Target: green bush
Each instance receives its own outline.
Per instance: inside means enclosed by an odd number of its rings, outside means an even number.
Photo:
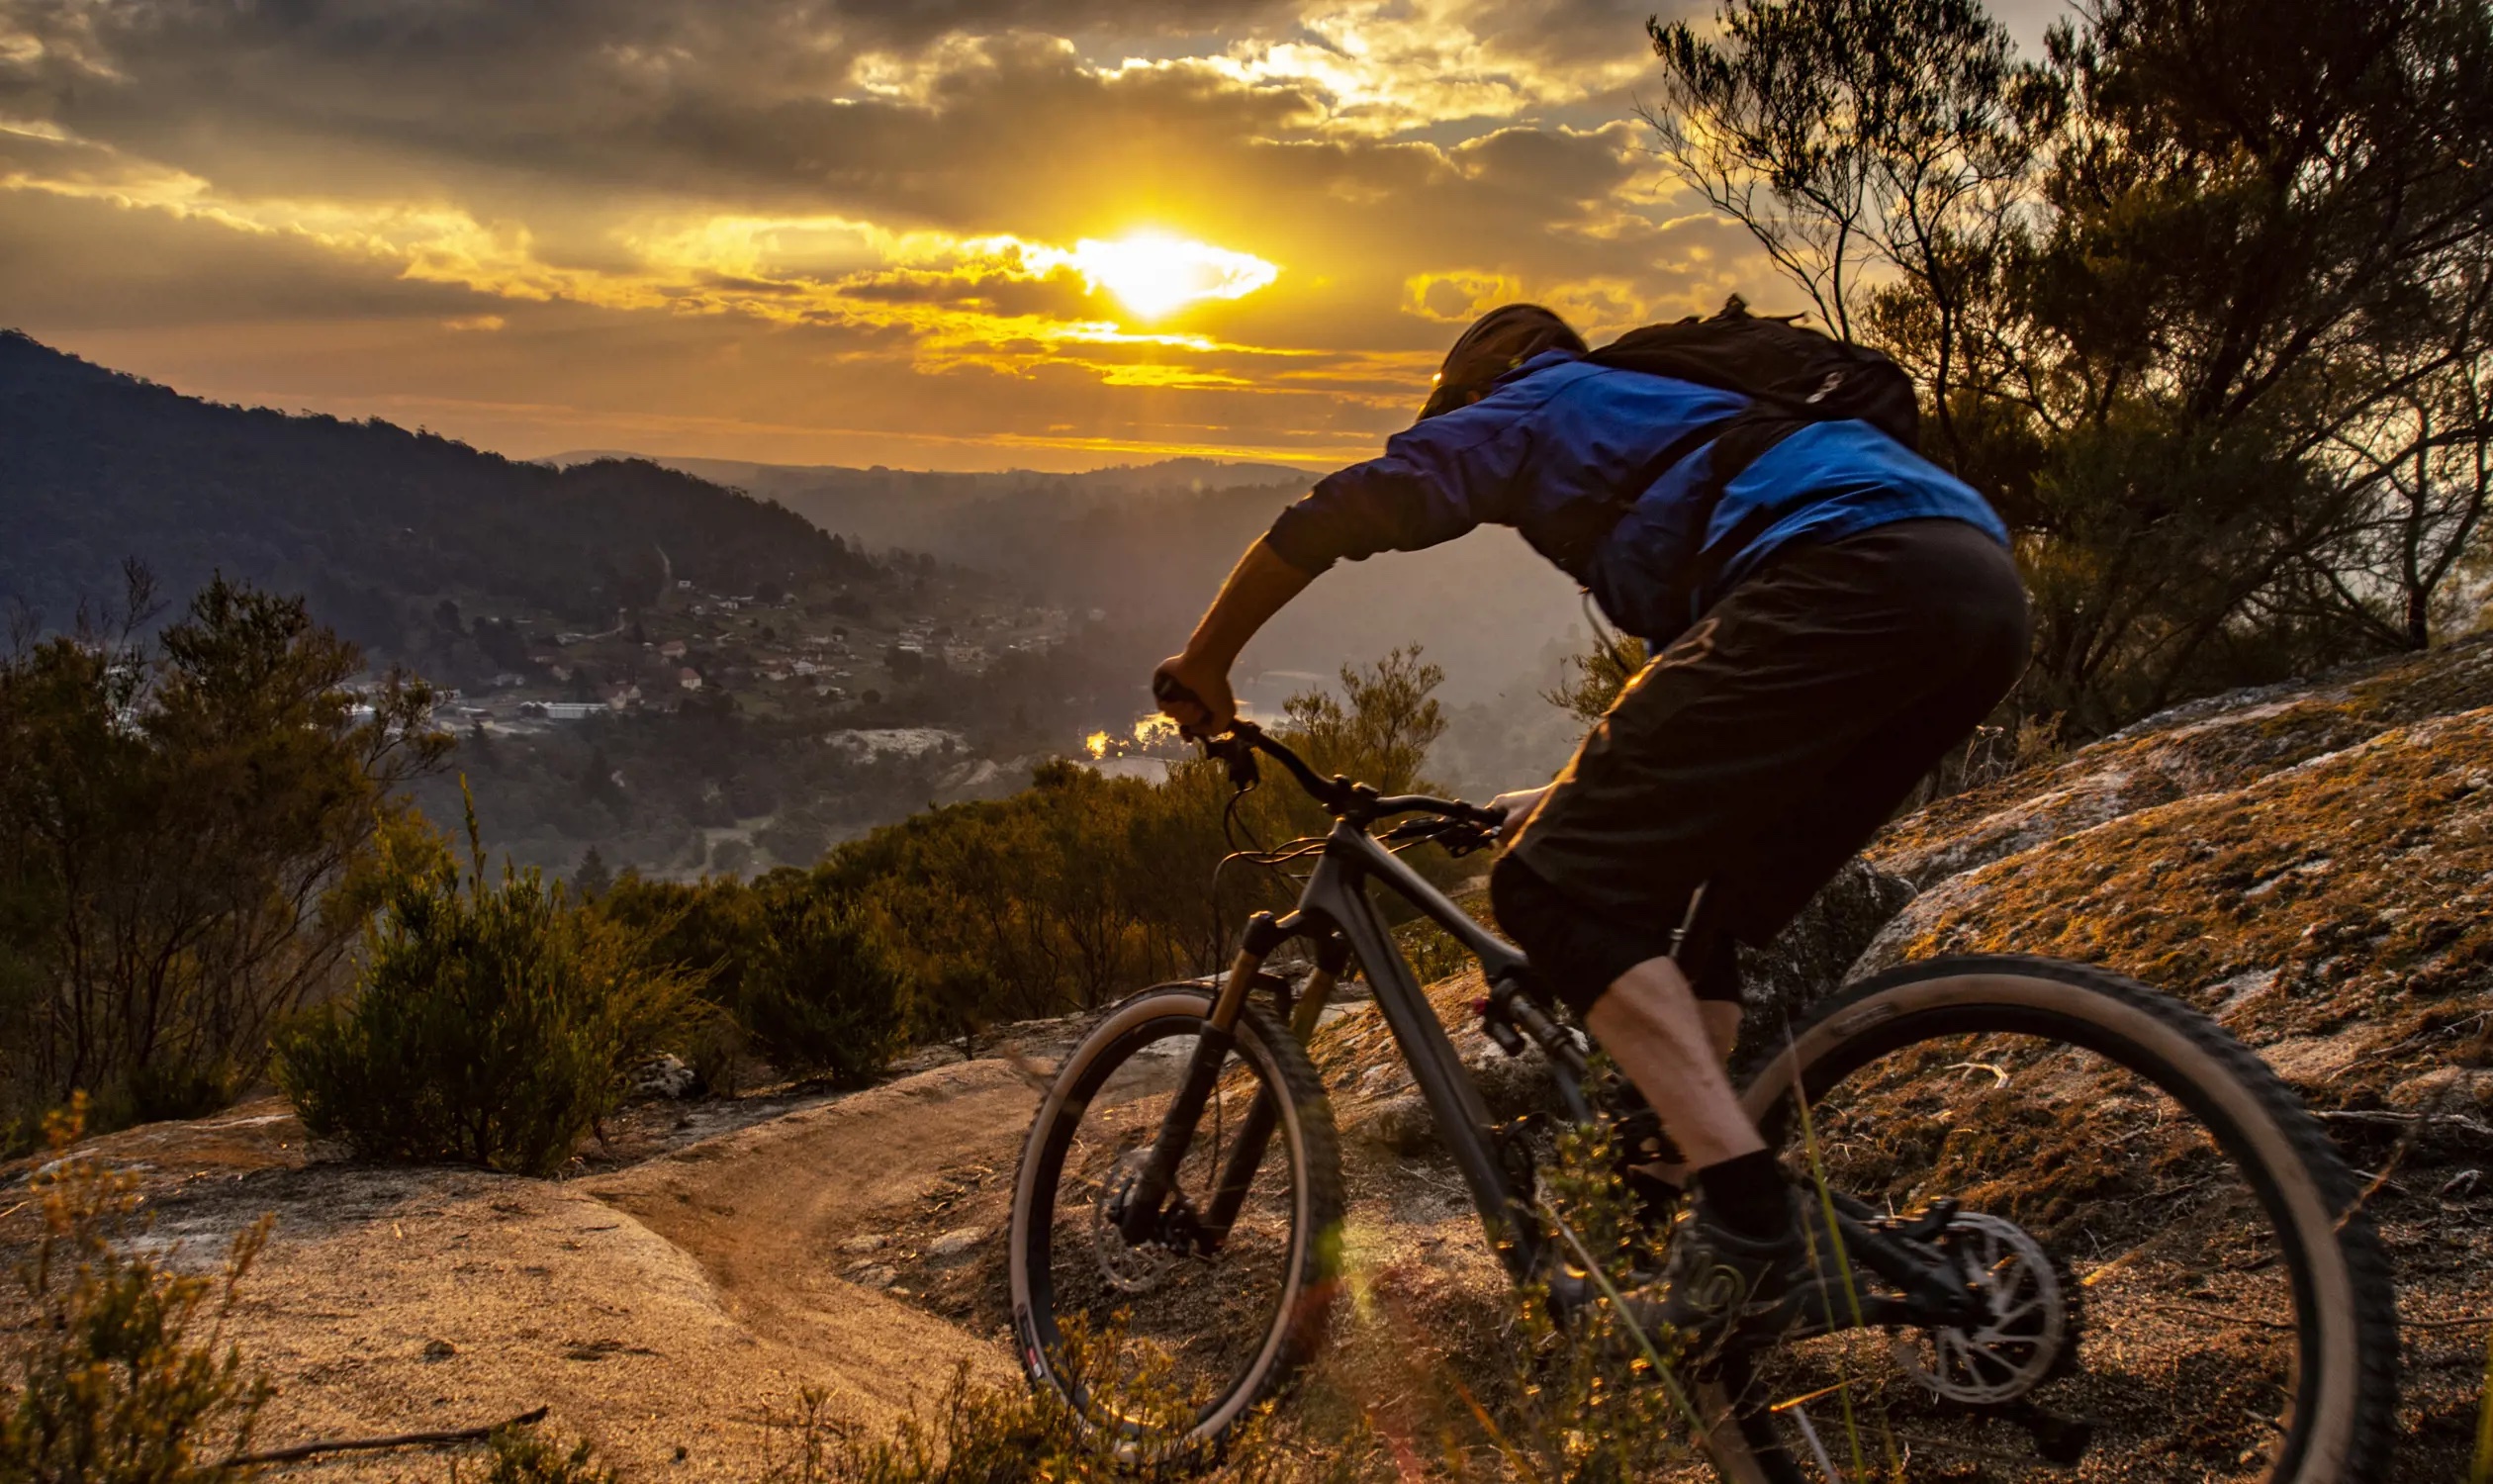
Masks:
[[[708,878],[696,883],[651,881],[626,874],[598,904],[598,914],[640,938],[647,963],[698,976],[701,996],[733,1028],[735,1038],[788,1075],[821,1075],[840,1085],[857,1085],[877,1074],[902,1040],[912,1006],[911,981],[882,941],[827,875],[781,868],[749,883],[730,878]],[[709,1086],[720,1085],[716,1055],[695,1055],[695,1066]]]
[[[462,1160],[537,1175],[558,1168],[621,1094],[623,1074],[689,1018],[693,984],[684,974],[650,965],[643,938],[607,918],[572,908],[559,885],[507,866],[499,881],[488,881],[471,815],[473,867],[464,880],[440,837],[413,828],[393,829],[383,837],[380,909],[367,929],[356,992],[307,1014],[280,1039],[277,1076],[313,1133],[344,1139],[366,1157],[398,1160]]]
[[[568,1451],[544,1440],[529,1428],[507,1426],[495,1429],[487,1440],[492,1462],[484,1484],[616,1484],[616,1474],[593,1461],[593,1445],[583,1438]]]
[[[182,1274],[138,1242],[148,1227],[133,1177],[67,1152],[83,1127],[85,1104],[79,1097],[70,1113],[46,1121],[54,1160],[32,1181],[46,1230],[18,1276],[34,1321],[16,1333],[0,1374],[0,1480],[30,1484],[223,1484],[247,1472],[223,1461],[247,1450],[257,1417],[274,1390],[262,1376],[246,1372],[237,1349],[219,1343],[237,1288],[268,1235],[265,1221],[235,1239],[220,1277]]]
[[[890,954],[855,911],[831,899],[816,883],[800,879],[790,882],[766,881],[763,892],[768,930],[760,964],[744,975],[734,1014],[762,1052],[785,1073],[822,1075],[837,1085],[859,1085],[876,1076],[901,1043],[909,1012],[908,982]]]

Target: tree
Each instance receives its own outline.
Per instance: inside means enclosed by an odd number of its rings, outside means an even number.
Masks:
[[[1675,170],[1749,232],[1840,338],[1876,328],[1909,353],[1924,377],[1944,450],[1957,454],[1954,415],[1959,386],[1982,386],[1999,371],[1985,311],[2034,189],[2033,166],[2062,113],[2066,88],[2046,69],[2016,60],[2006,31],[1974,0],[1729,0],[1715,15],[1719,40],[1683,22],[1647,25],[1664,69],[1665,108],[1647,114]]]
[[[587,848],[573,874],[571,884],[574,892],[584,901],[594,902],[604,896],[614,884],[614,877],[598,848],[594,845]]]
[[[21,640],[0,667],[0,1094],[20,1116],[90,1091],[100,1123],[194,1113],[216,1105],[261,1073],[273,1025],[333,983],[372,893],[375,831],[408,811],[399,788],[438,764],[450,741],[431,727],[429,689],[398,673],[360,698],[345,684],[364,667],[359,651],[313,621],[302,603],[216,579],[153,640],[150,579],[132,567],[124,608],[65,637]]]
[[[2013,61],[1999,28],[1968,0],[1724,0],[1715,33],[1656,26],[1672,111],[1655,117],[1668,159],[1759,242],[1839,330],[1881,342],[1921,381],[1939,457],[1991,498],[2013,528],[2037,601],[2037,657],[2017,703],[2095,733],[2185,696],[2429,635],[2435,594],[2482,527],[2469,492],[2466,408],[2482,319],[2481,265],[2493,240],[2493,101],[2477,83],[2493,56],[2493,16],[2476,0],[2100,0],[2053,31],[2042,67]]]

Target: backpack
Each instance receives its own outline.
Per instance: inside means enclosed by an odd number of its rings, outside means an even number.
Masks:
[[[1719,470],[1725,453],[1745,450],[1741,468],[1784,436],[1812,421],[1865,419],[1907,448],[1918,448],[1918,404],[1910,379],[1884,353],[1843,342],[1785,319],[1753,317],[1735,294],[1715,316],[1636,328],[1585,357],[1595,364],[1672,377],[1744,394],[1753,406],[1708,431],[1727,442],[1738,438],[1740,449],[1718,449],[1714,459]]]
[[[1854,419],[1867,421],[1909,449],[1917,448],[1919,417],[1913,383],[1891,358],[1875,350],[1845,343],[1785,319],[1752,316],[1736,294],[1713,317],[1639,327],[1584,357],[1593,364],[1671,377],[1739,393],[1751,401],[1741,413],[1692,429],[1660,452],[1616,494],[1612,520],[1672,467],[1708,442],[1714,443],[1708,479],[1698,493],[1696,531],[1705,532],[1726,485],[1775,444],[1813,422]]]

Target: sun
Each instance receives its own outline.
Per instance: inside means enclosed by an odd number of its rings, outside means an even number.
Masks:
[[[1106,289],[1142,320],[1157,319],[1187,304],[1208,299],[1239,299],[1270,284],[1278,276],[1279,267],[1258,257],[1149,230],[1112,240],[1081,238],[1070,255],[1070,261],[1092,290]]]

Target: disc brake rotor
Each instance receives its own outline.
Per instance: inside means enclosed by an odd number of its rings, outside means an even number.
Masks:
[[[1110,1170],[1093,1210],[1092,1233],[1094,1252],[1103,1278],[1113,1289],[1130,1294],[1146,1293],[1156,1287],[1176,1260],[1176,1253],[1154,1240],[1138,1244],[1127,1241],[1119,1222],[1126,1194],[1140,1178],[1152,1151],[1148,1145],[1124,1155]]]
[[[1992,1215],[1968,1212],[1955,1215],[1937,1242],[1985,1308],[1987,1319],[1972,1327],[1923,1330],[1919,1339],[1899,1338],[1895,1346],[1898,1362],[1924,1387],[1943,1398],[1974,1405],[1997,1405],[2024,1395],[2048,1376],[2069,1342],[2070,1317],[2061,1279],[2045,1250],[2018,1225]]]

